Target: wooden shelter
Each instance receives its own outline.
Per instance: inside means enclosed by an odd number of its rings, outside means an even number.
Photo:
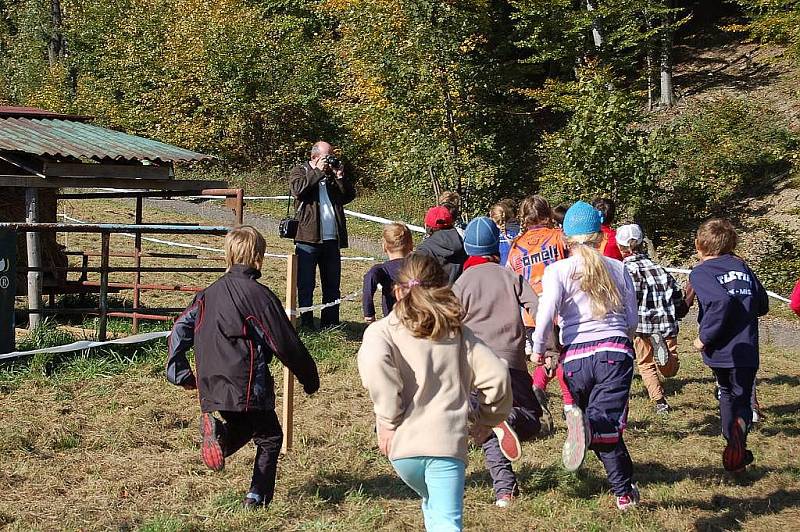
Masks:
[[[122,194],[137,198],[137,224],[141,224],[141,199],[146,196],[166,197],[207,193],[212,189],[226,196],[236,196],[224,181],[175,180],[174,164],[214,160],[214,157],[168,144],[94,125],[91,117],[62,114],[34,108],[0,106],[0,222],[57,222],[56,206],[59,189],[95,189],[100,188],[123,189]],[[70,291],[64,271],[68,260],[62,247],[57,244],[54,233],[30,233],[18,242],[17,261],[39,271],[28,271],[26,284],[22,278],[17,283],[18,293],[27,293],[31,310],[40,308],[43,280],[46,288],[61,293]],[[242,195],[238,190],[238,215],[241,221]],[[35,324],[37,313],[31,315],[31,326]],[[92,197],[88,191],[84,197]],[[229,203],[236,210],[237,206]]]

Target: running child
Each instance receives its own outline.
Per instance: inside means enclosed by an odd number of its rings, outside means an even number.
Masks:
[[[790,302],[790,307],[793,312],[800,317],[800,279],[795,286],[791,295]]]
[[[616,210],[616,204],[611,198],[597,198],[593,201],[593,205],[601,214],[602,223],[601,227],[604,238],[600,248],[603,255],[621,261],[622,257],[618,248],[616,238],[616,231],[611,227],[615,220]]]
[[[602,256],[599,249],[603,239],[600,213],[589,204],[579,201],[568,210],[563,223],[571,257],[553,264],[545,270],[542,282],[544,287],[537,315],[537,323],[549,323],[557,317],[560,328],[563,368],[566,382],[576,405],[566,413],[568,433],[562,455],[565,468],[573,472],[582,465],[588,449],[592,449],[603,464],[619,510],[623,511],[638,505],[639,493],[633,481],[633,464],[623,439],[623,430],[626,425],[634,356],[631,337],[638,324],[636,294],[632,280],[622,262]],[[534,334],[533,362],[543,364],[546,343],[552,331],[551,327],[537,327]]]
[[[542,276],[547,266],[565,258],[567,254],[566,246],[562,230],[554,227],[552,220],[553,215],[549,204],[543,197],[535,195],[524,199],[520,206],[519,219],[522,225],[522,232],[512,243],[506,267],[525,278],[538,296],[542,294]],[[546,391],[547,385],[556,375],[559,380],[565,410],[569,409],[573,402],[557,363],[558,353],[551,350],[546,366],[536,367],[532,377],[532,382],[535,395],[543,410],[542,425],[542,433],[552,432],[553,422]],[[529,341],[532,337],[536,324],[535,317],[524,312],[523,317]]]
[[[759,362],[759,342],[758,319],[769,311],[768,295],[756,276],[743,260],[733,254],[739,237],[730,222],[723,219],[712,219],[703,223],[698,230],[695,243],[701,263],[693,268],[689,278],[699,304],[699,331],[693,345],[702,352],[703,362],[713,370],[719,389],[719,404],[722,433],[727,443],[722,455],[723,467],[728,471],[740,471],[753,462],[752,452],[748,450],[746,438],[752,422],[753,414],[751,399]]]
[[[413,250],[413,241],[411,233],[407,226],[401,223],[392,223],[384,226],[382,247],[389,260],[373,266],[364,277],[362,304],[366,324],[374,322],[376,314],[374,303],[374,296],[380,284],[383,316],[387,316],[391,311],[395,302],[393,286],[405,257]]]
[[[499,228],[487,216],[472,219],[465,230],[465,249],[468,255],[463,273],[453,286],[453,291],[460,300],[465,312],[463,323],[499,357],[506,362],[510,374],[513,399],[513,408],[505,423],[500,425],[502,439],[493,435],[482,444],[486,463],[492,478],[496,506],[507,507],[519,492],[511,461],[520,455],[518,440],[529,440],[539,433],[542,410],[533,393],[525,353],[526,334],[520,307],[535,316],[539,300],[524,278],[499,265]],[[501,440],[513,449],[501,448]],[[513,438],[515,431],[518,439]]]
[[[447,275],[451,285],[461,273],[467,257],[463,247],[463,240],[461,235],[453,226],[454,220],[450,210],[443,206],[437,206],[428,210],[424,219],[427,235],[417,248],[417,252],[435,258]]]
[[[311,394],[319,389],[319,378],[316,365],[289,321],[281,302],[269,288],[257,282],[266,248],[265,240],[257,230],[249,226],[242,226],[228,232],[224,242],[227,270],[222,277],[197,294],[192,303],[175,322],[170,336],[166,371],[169,382],[187,389],[198,389],[201,413],[200,425],[202,459],[206,466],[216,471],[224,469],[226,459],[252,439],[257,448],[251,484],[243,503],[246,510],[268,505],[273,498],[278,462],[283,436],[275,410],[274,382],[269,370],[271,359],[276,357],[297,376],[306,393]],[[192,370],[185,353],[194,346],[196,374]],[[224,422],[212,415],[218,411]]]
[[[425,526],[428,531],[462,531],[463,502],[467,453],[468,419],[473,422],[471,433],[476,442],[484,442],[495,427],[508,417],[512,404],[511,386],[508,369],[468,328],[461,325],[464,310],[450,288],[445,273],[434,259],[414,253],[406,259],[394,288],[397,302],[389,316],[370,325],[366,330],[358,356],[358,366],[361,379],[374,404],[379,448],[389,459],[401,479],[421,497]],[[475,411],[470,409],[470,390],[477,390]]]
[[[508,199],[497,203],[490,209],[489,216],[500,230],[499,245],[499,264],[505,267],[510,248],[513,241],[520,233],[520,226],[515,214],[513,200]]]
[[[651,260],[644,245],[644,235],[640,227],[634,223],[620,227],[617,231],[616,238],[625,266],[633,281],[638,303],[638,326],[633,340],[637,365],[649,397],[655,404],[656,413],[667,414],[670,410],[659,375],[669,378],[676,375],[680,365],[677,350],[678,320],[682,319],[688,311],[683,292],[673,277],[662,267]],[[664,360],[659,360],[653,355],[658,351],[664,351]]]

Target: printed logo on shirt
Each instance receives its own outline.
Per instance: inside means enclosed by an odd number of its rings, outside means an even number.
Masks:
[[[739,271],[729,271],[729,272],[715,276],[720,285],[724,286],[729,294],[733,296],[752,296],[753,293],[752,288],[753,285],[751,277],[748,273]],[[740,286],[727,288],[729,287],[725,286],[737,281],[743,283],[747,283],[747,287]]]

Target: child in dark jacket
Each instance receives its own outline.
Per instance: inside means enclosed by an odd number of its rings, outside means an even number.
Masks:
[[[394,295],[393,286],[406,257],[413,249],[413,241],[411,233],[406,225],[401,223],[391,223],[383,227],[383,249],[390,260],[374,266],[364,276],[362,305],[366,323],[371,323],[375,321],[376,312],[374,304],[374,296],[380,284],[381,289],[382,308],[384,317],[390,313],[396,301]]]
[[[416,252],[435,258],[448,276],[449,283],[452,285],[462,272],[463,265],[467,258],[463,245],[463,239],[453,226],[454,222],[451,212],[445,206],[438,206],[428,210],[425,217],[425,225],[428,235],[417,248]]]
[[[703,360],[714,372],[719,388],[719,403],[722,432],[728,443],[723,452],[723,467],[729,471],[738,471],[753,462],[753,456],[746,446],[746,436],[752,422],[751,396],[759,363],[759,343],[758,318],[768,312],[769,305],[767,293],[756,276],[743,260],[733,254],[737,241],[737,234],[731,223],[722,219],[712,219],[702,224],[698,230],[695,243],[701,262],[690,274],[690,281],[699,303],[699,333],[693,345],[702,352]]]
[[[320,387],[316,365],[289,321],[280,301],[270,289],[256,281],[260,275],[266,244],[261,234],[249,225],[231,230],[225,237],[227,272],[218,280],[196,295],[193,302],[176,321],[169,339],[167,378],[171,383],[189,389],[198,389],[202,415],[200,421],[202,461],[210,468],[218,471],[224,468],[225,460],[252,439],[258,448],[250,488],[244,500],[245,509],[268,505],[273,497],[279,456],[283,435],[275,410],[274,382],[268,368],[274,355],[295,374],[307,393],[312,394]],[[196,375],[192,371],[186,353],[193,345],[195,349]],[[221,421],[212,415],[216,410],[226,422]]]
[[[464,272],[453,286],[453,291],[462,303],[465,313],[463,323],[499,357],[506,362],[510,374],[513,399],[513,408],[507,420],[495,429],[495,434],[482,444],[486,463],[492,478],[497,507],[507,507],[518,493],[517,483],[510,459],[520,456],[518,440],[529,440],[540,432],[542,409],[534,394],[527,369],[525,349],[526,333],[520,307],[535,315],[539,300],[529,284],[522,276],[498,265],[499,243],[499,228],[488,217],[478,217],[469,222],[465,232],[465,249],[469,255]]]

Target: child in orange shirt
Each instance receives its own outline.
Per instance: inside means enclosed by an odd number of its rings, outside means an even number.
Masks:
[[[522,226],[522,232],[513,242],[508,254],[507,267],[525,278],[538,296],[543,292],[541,280],[546,266],[567,257],[564,235],[562,230],[554,227],[552,219],[552,210],[548,202],[541,196],[535,195],[524,199],[520,206],[519,220]],[[533,373],[532,380],[534,392],[543,409],[542,433],[552,430],[552,416],[549,410],[546,388],[554,376],[558,376],[561,387],[565,411],[572,407],[573,401],[564,381],[560,366],[554,371],[557,364],[556,360],[552,360],[552,356],[557,354],[551,353],[551,363],[546,366],[538,366]],[[536,326],[534,318],[525,313],[523,316],[529,340]]]

